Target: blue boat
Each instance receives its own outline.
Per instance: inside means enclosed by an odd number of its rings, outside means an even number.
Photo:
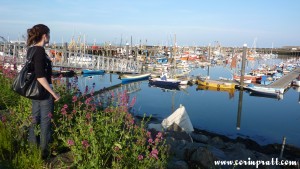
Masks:
[[[82,74],[102,74],[106,71],[102,70],[97,70],[87,69],[83,69],[82,72]]]
[[[149,78],[151,74],[152,73],[148,73],[144,74],[125,74],[121,76],[120,77],[121,81],[122,79],[122,83],[126,82],[135,81],[144,80],[149,79]]]

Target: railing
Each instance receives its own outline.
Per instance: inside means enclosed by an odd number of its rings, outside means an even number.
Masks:
[[[58,67],[72,68],[79,69],[84,69],[101,70],[117,72],[132,73],[141,73],[142,69],[142,63],[133,59],[126,58],[110,57],[100,56],[96,55],[86,54],[75,52],[61,52],[61,55],[57,55],[52,59],[53,65],[53,66]],[[25,63],[26,59],[25,57],[14,57],[9,56],[5,57],[1,57],[0,61],[1,61],[2,64],[7,63],[21,65],[19,64]]]

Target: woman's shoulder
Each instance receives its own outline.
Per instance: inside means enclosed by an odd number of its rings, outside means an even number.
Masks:
[[[34,52],[33,53],[35,54],[33,55],[38,55],[45,54],[45,50],[44,47],[38,46],[33,46],[28,49],[28,53]]]
[[[43,51],[45,52],[45,48],[41,46],[33,46],[29,48],[28,51],[30,50]]]

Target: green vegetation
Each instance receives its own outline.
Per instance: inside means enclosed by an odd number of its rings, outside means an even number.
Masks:
[[[58,103],[55,103],[55,113],[47,115],[52,118],[53,130],[53,141],[51,144],[51,157],[44,161],[41,158],[41,154],[38,148],[30,146],[27,140],[28,126],[30,125],[31,101],[14,93],[10,88],[13,76],[9,77],[0,75],[1,84],[4,84],[0,94],[1,99],[0,126],[0,168],[70,168],[162,168],[166,168],[167,160],[167,147],[161,133],[151,133],[144,128],[149,119],[144,118],[140,122],[136,122],[132,115],[128,111],[129,96],[125,93],[112,94],[110,98],[117,96],[110,104],[112,106],[101,107],[99,103],[94,102],[93,96],[81,95],[77,95],[77,88],[70,85],[67,87],[61,78],[55,85],[55,91],[59,92],[62,98]],[[69,160],[62,158],[61,154],[68,154]],[[53,159],[58,159],[59,163],[53,164]],[[36,133],[40,133],[38,127]]]

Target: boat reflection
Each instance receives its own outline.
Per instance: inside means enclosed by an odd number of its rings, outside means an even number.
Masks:
[[[236,128],[238,130],[240,130],[241,126],[241,119],[242,113],[243,99],[243,93],[244,93],[242,89],[239,91],[238,109],[237,115],[237,119]]]
[[[283,94],[268,94],[253,92],[249,92],[249,94],[250,96],[261,97],[274,99],[281,100],[283,99]]]
[[[180,89],[180,87],[178,86],[163,86],[153,85],[150,83],[147,85],[150,87],[158,88],[165,92],[168,91],[177,91],[175,90],[179,91]]]
[[[230,99],[234,97],[235,89],[231,88],[221,88],[208,86],[198,85],[199,86],[195,89],[198,91],[199,90],[207,90],[221,92],[227,92],[229,93],[229,97]]]

